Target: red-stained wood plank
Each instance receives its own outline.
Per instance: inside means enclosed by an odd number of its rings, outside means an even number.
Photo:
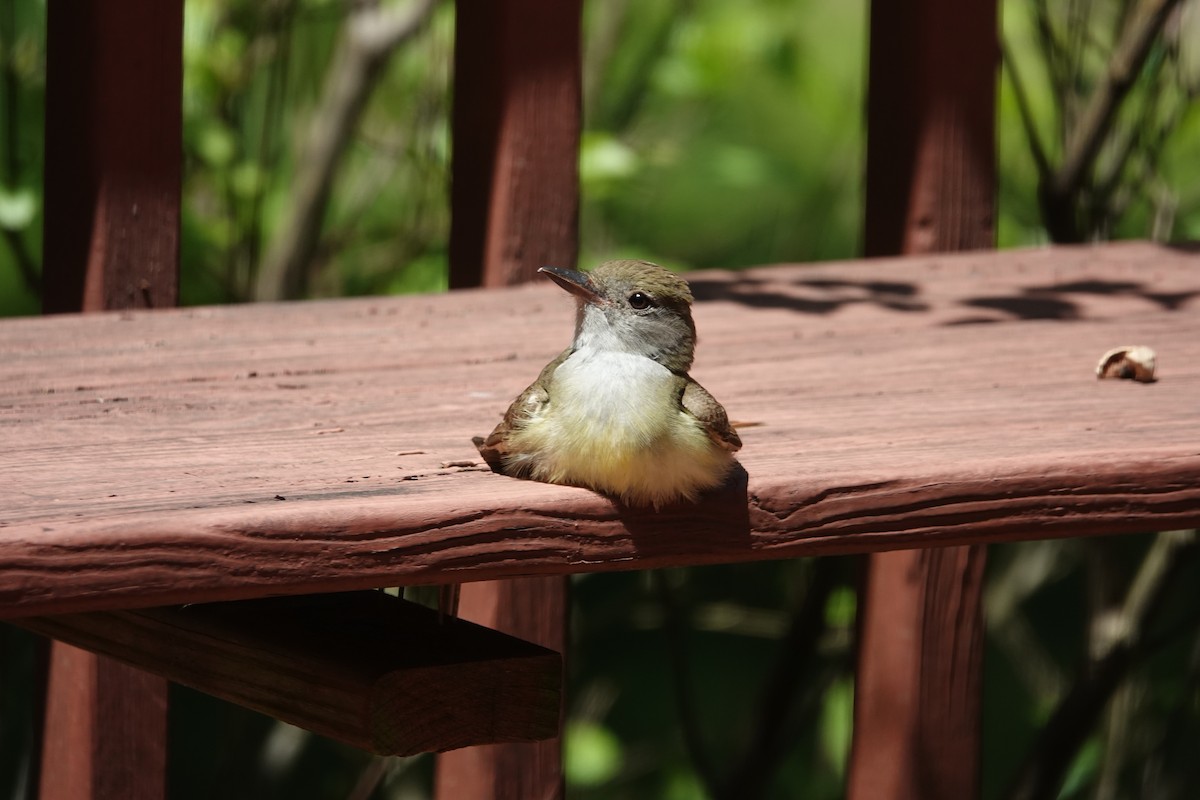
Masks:
[[[508,0],[502,3],[457,3],[456,24],[450,254],[450,283],[452,287],[506,286],[533,279],[540,265],[575,265],[578,246],[578,154],[581,125],[581,0]],[[550,797],[562,795],[558,741],[533,745],[505,745],[439,759],[439,797]],[[508,607],[537,609],[533,618],[558,629],[566,627],[566,578],[545,578],[514,583],[486,582],[468,590],[468,604],[489,607],[499,628],[522,635],[528,621],[516,622]],[[533,639],[562,650],[539,635]]]
[[[444,295],[0,320],[0,603],[8,616],[426,583],[720,562],[1188,527],[1200,524],[1200,453],[1194,424],[1200,409],[1200,276],[1194,251],[1138,243],[786,267],[693,275],[700,342],[694,375],[741,421],[746,484],[699,506],[626,514],[590,491],[507,479],[482,468],[469,437],[489,430],[510,401],[572,336],[573,301],[552,284]],[[1144,342],[1160,353],[1159,382],[1096,381],[1094,364],[1110,346]]]
[[[438,756],[436,787],[439,800],[471,797],[498,800],[523,800],[528,797],[552,800],[565,796],[561,769],[561,738],[555,737],[541,742],[499,744],[465,749]],[[553,576],[500,581],[488,581],[464,585],[460,610],[464,618],[564,653],[566,649],[567,607],[567,583],[563,578]]]
[[[555,652],[459,619],[439,619],[437,612],[377,591],[159,608],[142,611],[94,612],[22,619],[21,626],[107,655],[172,680],[369,751],[389,755],[408,755],[496,742],[529,742],[557,735],[561,704],[561,657]],[[111,742],[115,730],[102,728]]]
[[[47,80],[45,140],[44,309],[47,313],[172,306],[177,303],[181,175],[183,0],[52,0],[47,8]],[[46,690],[41,778],[42,798],[161,798],[165,792],[167,685],[162,679],[58,642],[51,642]]]
[[[578,243],[578,149],[581,124],[581,0],[508,0],[502,2],[464,2],[456,4],[456,19],[450,255],[450,282],[453,287],[504,286],[532,279],[540,265],[575,265]]]
[[[165,796],[167,697],[163,678],[55,641],[51,650],[38,797],[44,800],[80,800],[84,798],[128,798],[132,800],[154,800]]]
[[[860,656],[855,685],[854,766],[848,773],[847,797],[859,798],[971,797],[978,792],[979,758],[979,698],[983,635],[981,600],[985,547],[948,547],[871,555],[860,605],[866,609],[860,620]]]
[[[989,248],[994,244],[996,188],[995,93],[999,65],[998,12],[996,1],[962,3],[955,0],[871,0],[867,118],[867,168],[864,231],[866,256]]]
[[[999,61],[996,2],[958,3],[951,0],[874,0],[871,4],[865,245],[867,255],[914,254],[994,246],[996,176],[995,95]],[[981,547],[958,547],[939,551],[872,554],[863,587],[853,749],[848,774],[849,799],[894,798],[966,800],[979,796],[983,620],[980,605],[985,550]]]
[[[183,0],[51,0],[47,10],[47,61],[44,256],[44,309],[48,312],[175,306],[177,300],[181,170]]]

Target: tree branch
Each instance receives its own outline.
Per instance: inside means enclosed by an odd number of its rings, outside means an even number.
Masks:
[[[1077,123],[1068,134],[1064,158],[1059,168],[1040,187],[1039,191],[1044,220],[1052,240],[1062,243],[1081,241],[1082,236],[1075,208],[1075,202],[1110,130],[1117,110],[1132,86],[1167,18],[1180,0],[1141,0],[1132,12],[1109,60],[1106,73],[1093,90]]]
[[[328,203],[337,168],[357,123],[391,53],[420,30],[431,14],[437,0],[416,0],[402,8],[369,6],[354,7],[340,35],[322,93],[298,159],[293,199],[272,241],[258,275],[255,294],[257,300],[273,300],[302,297],[308,288],[308,266],[319,242],[321,225]]]
[[[1031,625],[1022,610],[1022,604],[1047,582],[1065,571],[1069,560],[1075,559],[1078,550],[1065,540],[1045,540],[1024,544],[1019,556],[1006,561],[993,561],[993,573],[987,584],[984,605],[988,630],[998,647],[1005,652],[1016,674],[1040,703],[1052,702],[1061,696],[1068,681],[1054,659],[1038,640]]]
[[[807,684],[802,678],[814,659],[818,642],[825,629],[825,610],[830,594],[837,584],[835,565],[826,560],[814,565],[808,587],[801,602],[794,612],[777,660],[760,696],[752,742],[718,797],[733,800],[745,800],[763,796],[783,755],[788,741],[784,728],[800,692]]]
[[[674,685],[681,732],[685,749],[697,773],[710,795],[715,795],[719,780],[714,766],[701,734],[699,722],[692,699],[691,678],[686,645],[684,615],[669,583],[665,570],[656,570],[650,573],[664,614],[664,628],[668,638],[667,645],[675,677]]]
[[[1096,644],[1096,654],[1059,705],[1033,745],[1007,796],[1011,800],[1052,800],[1057,797],[1065,774],[1113,693],[1129,670],[1146,651],[1146,631],[1179,570],[1197,547],[1197,530],[1160,532],[1143,560],[1138,572],[1126,593],[1121,612],[1106,629],[1105,640]]]
[[[1003,63],[1007,66],[1021,123],[1027,139],[1040,181],[1046,181],[1051,173],[1049,161],[1035,126],[1032,110],[1023,81],[1006,40],[1001,36],[1001,50]]]

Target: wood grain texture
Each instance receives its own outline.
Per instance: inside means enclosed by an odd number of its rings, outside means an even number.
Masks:
[[[469,437],[488,432],[513,398],[572,335],[573,303],[552,284],[434,296],[139,312],[0,321],[0,605],[8,616],[430,583],[1179,528],[1200,525],[1200,276],[1194,251],[1137,243],[770,268],[692,275],[700,340],[695,375],[742,424],[741,471],[724,493],[656,514],[622,509],[589,491],[504,478],[482,467]],[[1096,381],[1094,364],[1111,346],[1149,344],[1159,353],[1159,382]]]
[[[182,86],[183,0],[78,0],[71,2],[54,1],[47,7],[47,62],[44,257],[44,308],[48,312],[175,306],[177,298],[182,150]]]
[[[43,800],[79,800],[83,798],[128,798],[132,800],[154,800],[165,796],[167,713],[166,683],[160,678],[118,662],[56,641],[50,651],[41,764],[38,795]]]
[[[174,306],[178,296],[179,237],[182,160],[182,86],[183,0],[81,0],[69,3],[57,0],[47,7],[47,76],[45,137],[44,310],[49,313]],[[124,798],[151,800],[165,795],[167,686],[164,680],[59,642],[51,642],[46,687],[40,792],[41,798]]]
[[[865,580],[859,624],[860,651],[855,686],[855,717],[853,749],[846,796],[854,800],[877,798],[970,798],[979,794],[981,684],[983,660],[983,626],[981,604],[986,547],[974,546],[913,550],[871,555]]]
[[[995,97],[999,66],[998,11],[996,2],[957,3],[952,0],[876,1],[871,3],[865,250],[870,256],[993,248],[996,186]],[[980,603],[986,548],[976,546],[871,554],[861,590],[854,737],[847,789],[850,800],[882,799],[971,800],[979,796],[980,779],[983,618]]]
[[[532,280],[542,265],[575,266],[578,246],[578,160],[581,123],[581,0],[508,0],[504,3],[473,1],[456,3],[456,19],[450,255],[450,285],[455,288],[505,286]]]
[[[21,619],[20,626],[93,650],[177,682],[369,751],[391,755],[406,755],[497,742],[535,741],[557,735],[561,698],[561,657],[555,652],[462,620],[439,621],[437,612],[378,591],[161,608],[144,611],[95,612]]]
[[[995,225],[996,155],[994,124],[1000,58],[997,3],[948,0],[875,0],[870,5],[870,51],[867,114],[867,182],[864,253],[873,256],[993,247]]]

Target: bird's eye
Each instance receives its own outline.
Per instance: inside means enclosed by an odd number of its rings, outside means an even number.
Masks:
[[[641,292],[635,292],[628,297],[629,305],[636,310],[643,310],[650,307],[653,303],[649,296]]]

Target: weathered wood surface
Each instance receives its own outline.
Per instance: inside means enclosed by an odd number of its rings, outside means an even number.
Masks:
[[[435,611],[380,592],[357,592],[295,598],[281,598],[131,611],[93,612],[21,619],[18,625],[104,654],[166,678],[375,753],[405,755],[498,742],[527,742],[554,737],[558,733],[561,701],[561,658],[558,653],[461,619],[440,619]]]
[[[872,0],[870,10],[865,249],[866,256],[917,255],[942,251],[992,249],[995,240],[996,192],[996,92],[1000,62],[997,3],[948,0]],[[860,587],[854,730],[847,776],[847,800],[976,800],[980,794],[981,713],[984,622],[981,603],[986,547],[978,545],[870,554]]]
[[[571,337],[572,303],[552,285],[441,295],[0,321],[0,603],[6,616],[421,583],[869,551],[1026,538],[1146,531],[1200,525],[1200,260],[1193,251],[1134,243],[1095,248],[1051,249],[798,266],[693,276],[701,341],[695,374],[741,422],[747,482],[701,504],[652,514],[624,511],[589,491],[507,479],[481,467],[468,437],[489,430],[511,399]],[[1127,343],[1149,344],[1160,353],[1159,382],[1096,381],[1092,368],[1105,349]]]
[[[43,245],[43,309],[50,313],[175,306],[178,284],[182,150],[183,0],[56,0],[47,5],[47,75],[45,129],[45,209]],[[166,794],[167,681],[59,642],[49,642],[47,649],[39,795],[44,800],[122,797],[131,800],[154,800]]]

